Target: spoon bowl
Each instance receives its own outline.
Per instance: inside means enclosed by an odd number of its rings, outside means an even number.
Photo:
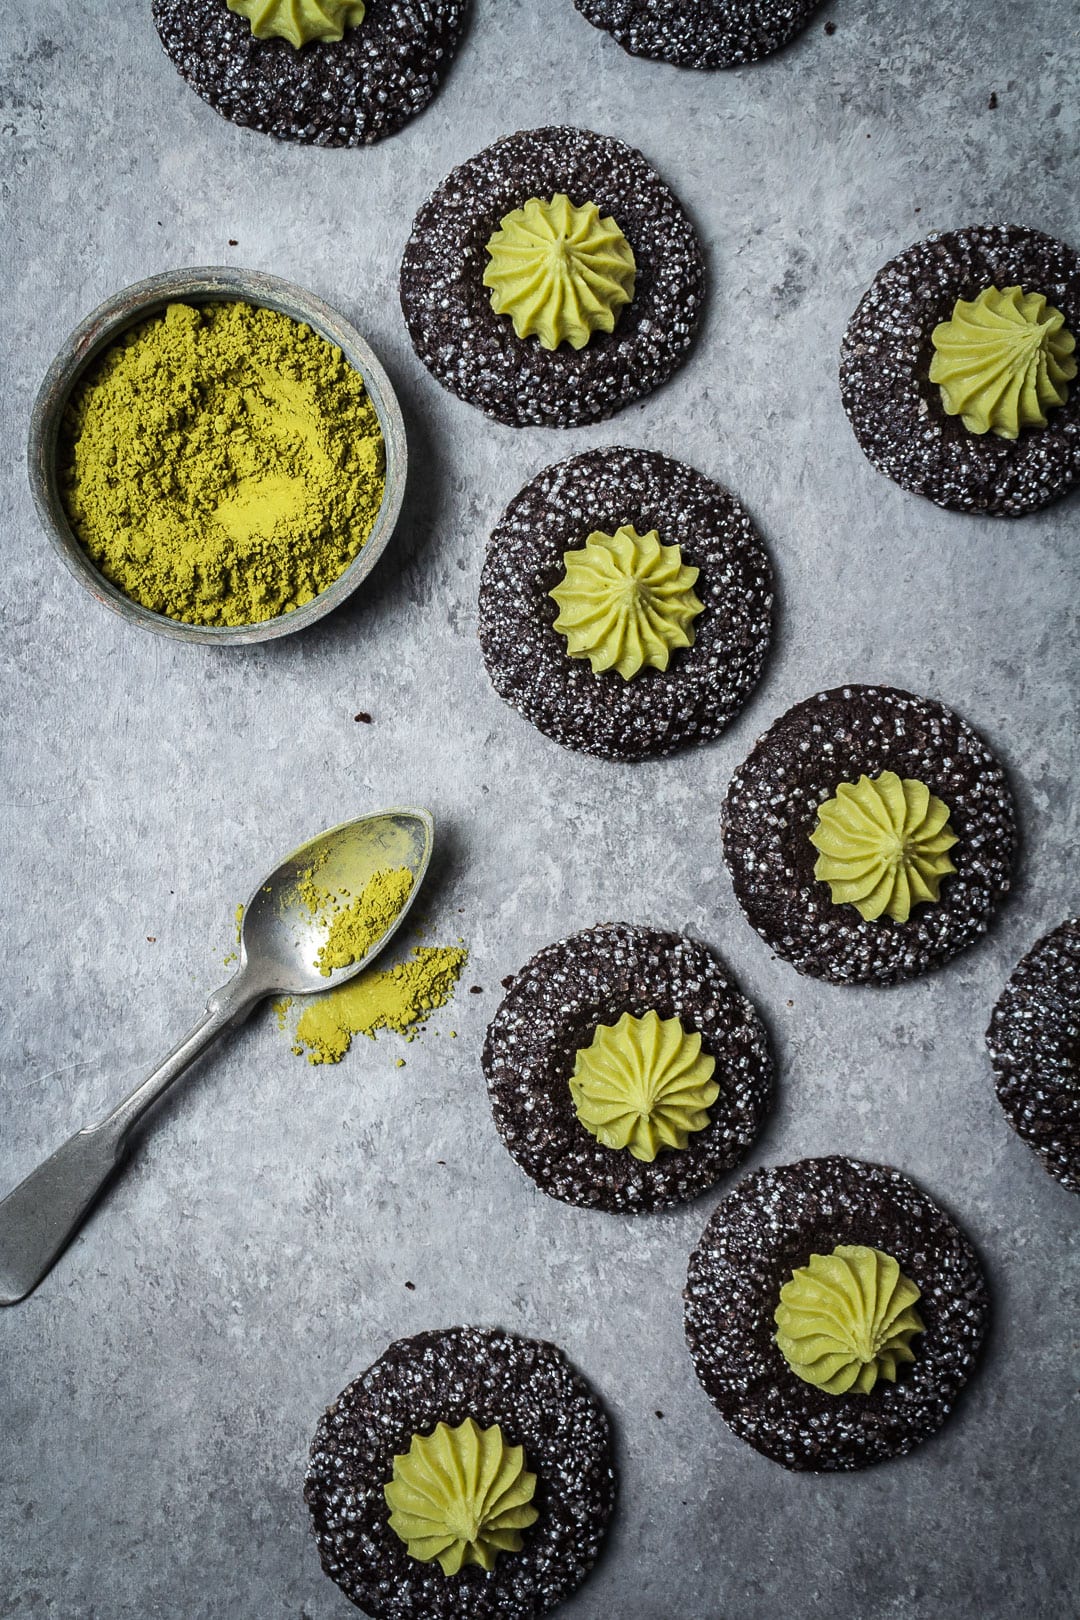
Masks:
[[[240,944],[240,976],[260,986],[263,994],[308,994],[329,989],[359,973],[385,946],[402,923],[420,889],[433,849],[434,825],[429,812],[418,809],[393,809],[338,825],[297,848],[257,887],[243,910]],[[314,881],[319,891],[345,907],[359,896],[378,871],[405,868],[412,874],[412,887],[392,923],[361,959],[324,974],[316,959],[329,934],[331,904],[313,908],[307,886]]]

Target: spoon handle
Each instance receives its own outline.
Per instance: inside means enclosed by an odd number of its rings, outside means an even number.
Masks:
[[[130,1134],[147,1110],[230,1022],[249,1009],[258,994],[244,993],[238,977],[210,998],[204,1016],[163,1061],[104,1119],[75,1133],[0,1202],[0,1305],[16,1304],[37,1286],[69,1243],[126,1156]]]

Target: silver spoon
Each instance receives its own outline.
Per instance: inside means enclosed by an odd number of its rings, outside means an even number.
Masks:
[[[126,1156],[132,1133],[142,1118],[212,1041],[269,995],[304,995],[338,986],[364,968],[382,950],[401,923],[418,892],[429,863],[434,837],[433,820],[425,809],[396,809],[341,824],[292,852],[255,890],[243,913],[237,972],[209,998],[203,1017],[163,1061],[103,1119],[79,1131],[29,1175],[0,1204],[0,1305],[13,1305],[27,1296],[51,1269]],[[311,871],[320,890],[356,897],[377,870],[404,866],[414,875],[411,890],[391,925],[361,960],[323,976],[315,959],[329,927],[326,917],[314,916],[299,887]]]

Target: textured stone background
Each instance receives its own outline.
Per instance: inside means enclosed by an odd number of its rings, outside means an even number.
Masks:
[[[564,1613],[585,1620],[752,1620],[780,1613],[845,1620],[1058,1620],[1080,1609],[1075,1491],[1078,1447],[1076,1201],[1048,1177],[998,1113],[981,1032],[1011,964],[1077,903],[1077,500],[1014,524],[944,514],[884,481],[861,457],[841,411],[834,367],[844,321],[881,262],[932,228],[1011,218],[1079,242],[1076,12],[1060,0],[985,0],[977,27],[959,0],[835,0],[786,54],[744,71],[697,76],[629,59],[562,0],[481,0],[449,83],[423,118],[375,150],[333,153],[275,144],[224,122],[187,90],[159,48],[147,5],[13,0],[0,35],[4,203],[3,850],[0,1182],[6,1187],[162,1054],[222,976],[234,905],[281,852],[323,826],[389,802],[426,802],[439,820],[442,853],[428,901],[433,935],[470,941],[467,993],[412,1047],[382,1039],[321,1070],[295,1060],[265,1010],[183,1086],[97,1219],[30,1303],[0,1316],[0,1614],[69,1620],[341,1620],[353,1610],[320,1572],[300,1494],[306,1445],[322,1406],[395,1336],[457,1321],[493,1322],[558,1340],[604,1395],[617,1423],[622,1502],[604,1562]],[[791,1477],[733,1439],[696,1384],[682,1341],[680,1292],[688,1253],[715,1200],[637,1222],[566,1209],[532,1189],[493,1134],[478,1059],[501,977],[561,933],[611,917],[686,928],[715,945],[769,1018],[782,1068],[778,1108],[750,1163],[842,1150],[899,1164],[951,1207],[977,1241],[994,1286],[996,1321],[983,1367],[946,1431],[914,1457],[852,1478]],[[310,286],[357,322],[391,370],[407,414],[415,473],[400,534],[361,600],[308,633],[260,650],[188,648],[136,631],[94,603],[66,574],[35,524],[20,461],[33,391],[65,331],[115,288],[169,266],[215,263],[262,267]],[[618,441],[674,452],[733,487],[761,523],[781,580],[777,649],[756,699],[720,744],[671,762],[622,769],[562,753],[500,704],[487,683],[474,634],[475,594],[485,538],[504,503],[536,469],[573,450]],[[415,209],[451,165],[513,128],[560,120],[588,124],[641,145],[697,219],[711,265],[708,319],[689,363],[664,391],[601,428],[565,434],[500,430],[441,391],[413,359],[396,305],[396,262]],[[986,734],[1012,771],[1025,837],[1017,889],[991,938],[938,975],[886,993],[826,988],[773,961],[736,909],[718,851],[717,812],[730,772],[765,725],[790,702],[844,679],[889,681],[945,699]]]

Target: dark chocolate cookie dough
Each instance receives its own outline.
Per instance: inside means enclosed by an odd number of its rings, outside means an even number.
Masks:
[[[527,1620],[548,1612],[579,1586],[595,1562],[612,1510],[615,1490],[608,1421],[594,1394],[554,1345],[496,1330],[458,1326],[397,1341],[341,1394],[320,1420],[311,1448],[305,1491],[324,1569],[354,1603],[377,1620]],[[490,1573],[470,1564],[453,1577],[444,1576],[438,1564],[414,1560],[391,1527],[383,1487],[391,1479],[394,1456],[408,1451],[413,1434],[430,1434],[441,1421],[453,1428],[471,1416],[482,1429],[498,1423],[509,1444],[524,1446],[526,1467],[538,1477],[533,1505],[540,1511],[519,1552],[500,1552]]]
[[[993,1012],[986,1039],[995,1071],[998,1098],[1013,1128],[1038,1153],[1048,1171],[1066,1187],[1080,1193],[1080,918],[1067,920],[1037,942],[1015,969]]]
[[[598,421],[660,385],[681,361],[697,327],[704,295],[704,265],[695,230],[677,200],[640,153],[616,140],[577,128],[547,127],[508,136],[453,171],[419,211],[402,260],[400,283],[402,308],[417,355],[442,385],[496,420],[512,426],[535,424],[566,427]],[[487,244],[503,218],[534,196],[546,201],[563,192],[576,207],[595,202],[602,216],[613,216],[633,250],[638,272],[632,302],[621,311],[613,333],[595,332],[583,349],[544,350],[535,337],[519,339],[508,316],[493,313],[490,290],[483,285]]]
[[[840,352],[841,397],[859,444],[872,464],[904,487],[952,510],[1016,516],[1035,510],[1065,493],[1080,476],[1080,388],[1073,384],[1066,404],[1050,410],[1046,427],[1024,427],[1015,441],[969,431],[958,417],[945,414],[939,386],[929,380],[934,327],[951,317],[957,299],[973,300],[984,288],[1019,285],[1027,292],[1041,293],[1064,314],[1069,330],[1080,333],[1080,255],[1053,237],[1011,225],[977,227],[932,235],[893,259],[879,272],[850,320]]]
[[[607,30],[628,53],[691,68],[704,69],[723,68],[753,62],[782,48],[805,27],[820,0],[685,0],[573,0],[578,10],[596,27]]]
[[[1012,798],[1001,766],[974,732],[942,704],[885,687],[854,685],[823,692],[791,708],[763,735],[732,779],[723,811],[723,850],[740,906],[766,943],[800,972],[835,983],[892,983],[911,978],[943,963],[984,934],[996,906],[1009,888],[1015,840]],[[942,881],[939,901],[916,906],[907,921],[864,921],[853,905],[832,903],[829,885],[813,877],[817,851],[810,840],[821,804],[834,795],[838,783],[886,772],[921,781],[948,806],[957,844],[949,852],[957,872]]]
[[[696,1197],[741,1159],[762,1126],[771,1099],[773,1066],[765,1031],[753,1005],[735,989],[707,947],[681,935],[619,924],[584,931],[542,949],[517,974],[488,1031],[482,1056],[496,1125],[511,1155],[544,1192],[570,1203],[625,1213],[661,1209]],[[653,1162],[638,1161],[629,1152],[605,1147],[578,1122],[569,1083],[577,1050],[589,1045],[599,1024],[615,1024],[625,1011],[639,1018],[650,1010],[681,1021],[685,1030],[702,1035],[702,1049],[715,1059],[714,1081],[721,1087],[706,1129],[691,1133],[686,1149],[661,1152]]]
[[[830,1156],[755,1171],[719,1204],[690,1260],[685,1298],[687,1339],[700,1382],[735,1434],[771,1459],[797,1471],[851,1470],[907,1453],[941,1427],[973,1368],[985,1329],[989,1305],[984,1277],[972,1247],[947,1214],[894,1168]],[[802,1380],[791,1370],[776,1343],[774,1314],[783,1284],[816,1253],[829,1254],[840,1244],[867,1245],[891,1255],[922,1293],[917,1306],[926,1330],[914,1341],[915,1361],[901,1368],[894,1384],[880,1379],[868,1394],[831,1395]]]
[[[227,119],[280,138],[325,146],[358,146],[389,136],[428,105],[456,50],[470,0],[369,0],[363,23],[346,31],[341,41],[312,41],[298,49],[281,38],[255,39],[248,20],[228,9],[225,0],[153,0],[153,15],[165,50],[190,87]]]
[[[642,449],[613,448],[586,452],[542,471],[514,498],[492,533],[482,574],[479,607],[479,638],[489,674],[498,694],[554,741],[607,759],[632,760],[661,755],[717,737],[742,706],[759,678],[770,641],[773,571],[751,520],[732,494],[681,463]],[[594,529],[610,534],[628,523],[642,534],[655,528],[663,545],[678,544],[684,562],[701,570],[694,588],[705,609],[694,623],[694,644],[674,652],[666,671],[646,667],[627,681],[615,669],[594,673],[587,659],[570,658],[565,638],[553,628],[559,609],[549,593],[563,577],[563,553],[581,546]]]

